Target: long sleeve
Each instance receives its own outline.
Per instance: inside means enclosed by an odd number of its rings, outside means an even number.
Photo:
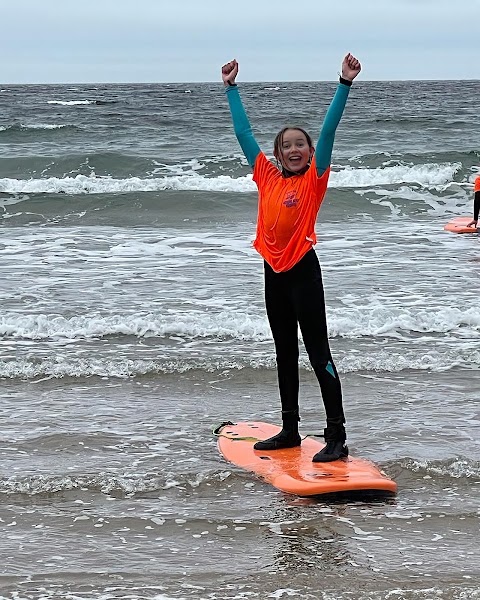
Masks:
[[[249,121],[242,103],[240,95],[237,86],[229,86],[225,89],[229,105],[235,134],[249,165],[253,168],[256,158],[261,151],[259,146],[254,137]]]
[[[339,83],[335,94],[325,116],[316,149],[316,162],[318,175],[321,176],[330,165],[336,130],[343,114],[350,90],[350,86]]]

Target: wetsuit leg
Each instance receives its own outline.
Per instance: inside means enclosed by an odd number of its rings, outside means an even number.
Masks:
[[[480,209],[480,191],[476,191],[474,195],[474,207],[473,211],[474,215],[474,220],[478,220]]]
[[[334,437],[345,437],[343,425],[345,421],[343,408],[341,384],[331,353],[329,345],[324,294],[320,264],[313,248],[294,268],[295,272],[295,284],[292,288],[293,300],[305,347],[320,386],[327,419],[327,427]]]
[[[289,290],[289,273],[275,273],[269,265],[265,262],[265,299],[267,314],[275,345],[279,388],[282,407],[282,411],[298,411],[299,378],[298,369],[299,348],[298,335],[298,324],[295,310]]]

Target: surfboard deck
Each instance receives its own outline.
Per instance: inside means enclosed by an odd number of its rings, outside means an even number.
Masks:
[[[456,233],[477,233],[477,228],[473,226],[467,227],[467,224],[472,221],[472,217],[466,217],[462,216],[460,217],[456,217],[451,220],[444,226],[444,230]]]
[[[313,437],[305,437],[300,447],[270,451],[255,451],[253,446],[256,441],[266,439],[276,434],[281,430],[280,426],[262,422],[249,421],[232,424],[222,424],[215,432],[218,437],[218,449],[226,460],[257,475],[271,484],[280,491],[301,496],[315,496],[329,494],[345,494],[358,492],[382,496],[394,495],[397,490],[397,484],[386,476],[377,466],[370,461],[362,458],[350,457],[327,463],[313,463],[312,458],[325,444]]]

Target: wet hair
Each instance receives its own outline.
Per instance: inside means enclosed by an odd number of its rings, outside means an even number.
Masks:
[[[314,148],[312,139],[310,135],[302,128],[297,126],[286,126],[277,134],[274,140],[274,156],[277,162],[277,166],[281,169],[285,176],[287,172],[283,165],[281,160],[282,152],[283,138],[286,131],[292,130],[301,132],[305,137],[308,144],[309,148]]]
[[[277,160],[279,160],[281,156],[281,153],[283,141],[283,137],[286,131],[295,130],[301,132],[305,137],[310,148],[314,148],[313,143],[311,137],[303,128],[295,126],[287,126],[282,129],[276,136],[274,142],[274,155]]]

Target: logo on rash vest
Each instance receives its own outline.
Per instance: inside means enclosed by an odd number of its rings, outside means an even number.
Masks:
[[[298,202],[298,200],[296,197],[296,192],[294,189],[293,191],[287,192],[284,200],[283,203],[287,208],[291,208],[296,206]]]

